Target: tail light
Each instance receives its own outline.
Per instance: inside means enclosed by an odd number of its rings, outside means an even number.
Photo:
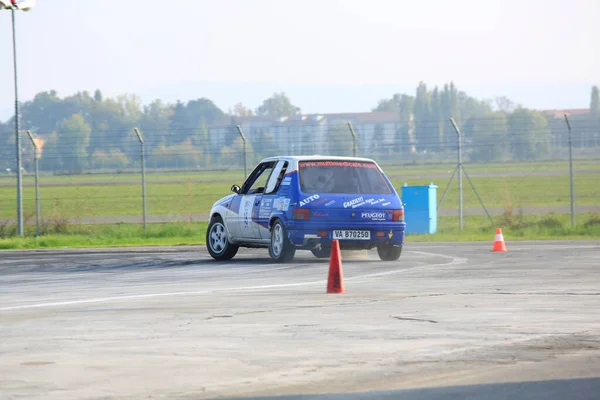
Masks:
[[[392,216],[392,221],[400,222],[404,222],[404,210],[394,210]]]
[[[297,208],[299,209],[294,209],[293,214],[293,219],[296,220],[310,220],[310,210],[305,208]]]

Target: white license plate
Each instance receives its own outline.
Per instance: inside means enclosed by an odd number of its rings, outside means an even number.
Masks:
[[[333,230],[333,239],[340,240],[370,240],[370,231],[366,230]]]

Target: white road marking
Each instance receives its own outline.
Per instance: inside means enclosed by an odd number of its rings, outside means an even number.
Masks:
[[[132,295],[87,299],[53,302],[40,303],[16,306],[4,307],[0,308],[0,311],[8,311],[37,308],[65,306],[126,300],[131,300],[160,297],[190,296],[224,292],[234,292],[261,291],[271,289],[315,285],[322,285],[327,283],[327,279],[322,280],[292,283],[238,287],[220,289],[196,291],[177,292],[155,293]],[[422,269],[427,268],[461,265],[467,262],[467,258],[449,256],[435,253],[419,252],[411,252],[428,256],[441,257],[451,260],[446,263],[429,264],[396,270],[355,276],[353,277],[344,278],[345,281],[350,280],[354,281],[357,280],[403,273],[418,268]],[[286,269],[293,268],[302,264],[295,264],[291,266],[280,267],[279,269]]]

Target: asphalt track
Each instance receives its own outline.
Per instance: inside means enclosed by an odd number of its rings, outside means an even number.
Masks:
[[[508,253],[490,253],[491,243],[408,244],[399,262],[382,264],[373,253],[343,254],[345,294],[325,294],[328,261],[314,259],[310,253],[300,252],[292,265],[271,264],[265,251],[240,251],[239,257],[227,263],[212,262],[201,247],[96,250],[0,251],[0,398],[88,399],[205,399],[228,398],[287,399],[598,399],[600,388],[600,242],[515,242],[507,241]]]

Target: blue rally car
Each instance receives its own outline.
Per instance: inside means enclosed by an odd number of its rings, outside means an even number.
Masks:
[[[395,261],[401,256],[405,228],[403,204],[392,184],[375,161],[367,158],[318,156],[269,157],[261,161],[248,177],[241,187],[234,185],[230,188],[234,193],[219,200],[212,207],[206,236],[207,248],[213,259],[228,260],[234,257],[240,247],[267,248],[272,259],[281,262],[289,262],[294,258],[296,250],[309,250],[318,258],[329,257],[332,241],[337,238],[341,249],[377,249],[380,260]]]

